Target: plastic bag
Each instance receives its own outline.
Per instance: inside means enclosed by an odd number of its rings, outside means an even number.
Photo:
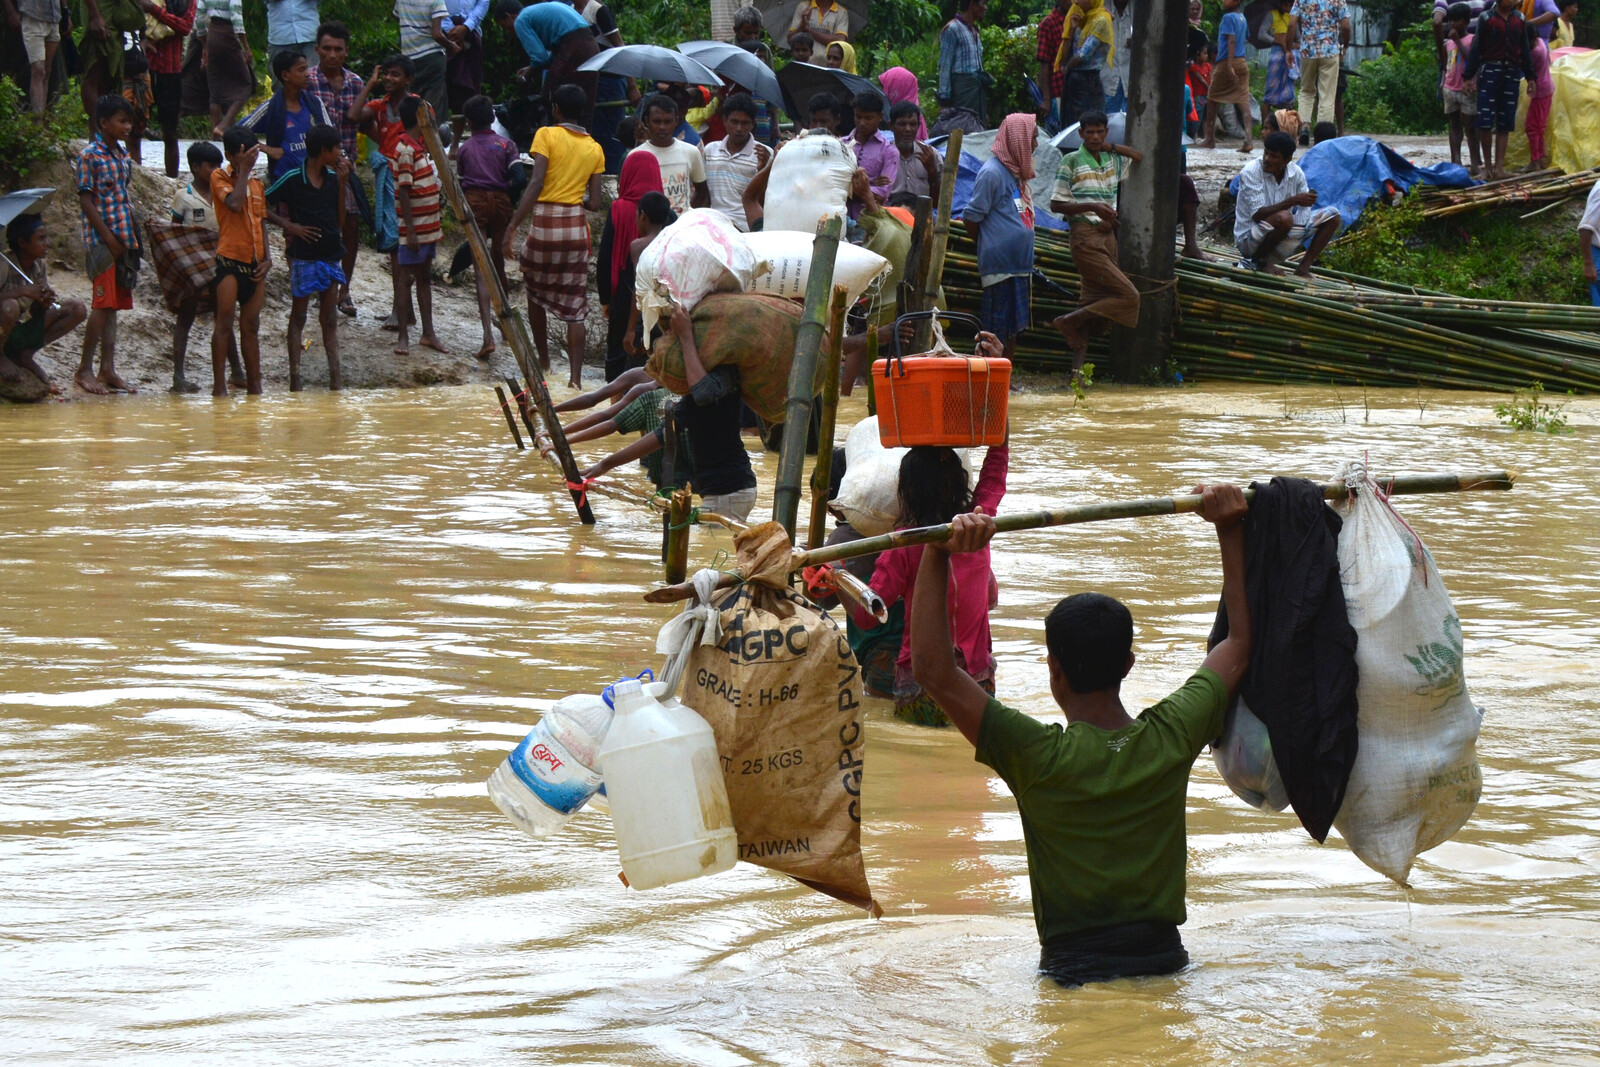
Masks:
[[[803,299],[810,274],[814,236],[791,232],[780,231],[745,234],[745,240],[756,262],[754,279],[748,287],[749,291],[792,299]],[[889,274],[889,261],[873,251],[841,242],[835,260],[834,285],[846,285],[848,302],[853,305],[876,280]]]
[[[808,131],[782,147],[772,163],[764,202],[763,231],[799,231],[809,239],[814,236],[820,221],[827,216],[845,214],[851,181],[858,162],[852,150],[838,137],[819,131]]]
[[[715,291],[740,291],[750,288],[756,259],[741,235],[723,214],[711,209],[690,209],[659,234],[644,251],[637,266],[635,288],[641,319],[641,336],[648,337],[659,319],[668,316],[675,305],[691,312],[703,297]]]
[[[1289,805],[1289,799],[1274,761],[1267,729],[1240,697],[1226,712],[1223,732],[1211,746],[1215,766],[1232,792],[1247,803],[1261,810],[1282,811]]]
[[[898,523],[900,509],[898,488],[901,461],[909,449],[901,447],[886,449],[881,443],[877,416],[871,416],[857,424],[846,437],[846,470],[840,484],[840,490],[830,506],[863,536],[875,536],[892,531]],[[957,449],[971,484],[974,474],[969,450]]]
[[[738,572],[747,578],[742,585],[713,597],[716,622],[702,616],[684,625],[679,646],[688,649],[680,701],[708,721],[715,733],[738,841],[739,858],[787,874],[814,889],[879,915],[882,910],[872,899],[860,846],[860,801],[865,737],[860,715],[861,673],[844,631],[816,605],[787,587],[792,547],[781,524],[766,523],[735,535]]]
[[[1433,560],[1419,538],[1383,498],[1361,464],[1349,464],[1339,475],[1353,491],[1338,509],[1345,520],[1338,546],[1342,582],[1350,623],[1357,633],[1359,747],[1344,802],[1333,823],[1359,859],[1403,885],[1416,856],[1450,838],[1468,820],[1481,794],[1481,774],[1474,751],[1482,714],[1472,703],[1465,684],[1461,624]]]

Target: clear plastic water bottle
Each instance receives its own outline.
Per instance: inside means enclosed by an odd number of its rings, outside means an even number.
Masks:
[[[614,712],[599,696],[581,694],[561,698],[486,781],[488,794],[499,810],[528,835],[539,839],[555,833],[597,792],[603,781],[598,765],[598,749],[612,722]]]

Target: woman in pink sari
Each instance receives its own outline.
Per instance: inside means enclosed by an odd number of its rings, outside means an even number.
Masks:
[[[894,67],[880,73],[878,80],[889,102],[890,108],[897,103],[906,102],[919,105],[919,85],[916,76],[906,68]],[[926,141],[928,137],[928,128],[925,119],[920,121],[917,137],[917,141]]]

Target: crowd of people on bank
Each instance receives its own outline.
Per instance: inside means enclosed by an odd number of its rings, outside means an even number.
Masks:
[[[19,218],[10,235],[12,285],[0,290],[0,328],[9,323],[0,374],[37,373],[36,348],[85,323],[77,385],[90,393],[132,388],[115,370],[116,312],[128,308],[142,261],[154,260],[173,319],[174,391],[197,390],[184,372],[187,342],[197,312],[214,310],[212,391],[259,390],[260,312],[273,252],[266,228],[280,228],[293,300],[285,332],[292,389],[299,388],[305,321],[314,303],[333,388],[340,387],[337,320],[359,314],[351,293],[364,223],[391,270],[393,304],[382,326],[397,333],[397,354],[413,343],[444,352],[432,319],[432,284],[442,229],[441,181],[416,129],[420,113],[455,134],[450,158],[504,285],[507,259],[520,265],[536,344],[547,365],[550,314],[562,322],[574,386],[587,337],[588,211],[601,205],[600,175],[618,174],[620,187],[599,246],[609,380],[642,361],[647,344],[628,294],[643,242],[689,208],[713,207],[740,229],[760,229],[767,174],[791,135],[825,133],[846,143],[860,167],[849,210],[900,213],[940,190],[942,157],[928,140],[952,129],[985,130],[994,83],[983,57],[984,0],[964,0],[939,34],[936,120],[930,127],[917,77],[901,66],[882,71],[869,91],[811,96],[786,128],[777,101],[761,100],[745,87],[655,83],[580,70],[585,61],[624,43],[612,11],[599,0],[396,0],[399,48],[364,77],[347,67],[351,35],[343,23],[319,21],[316,0],[270,0],[267,7],[272,94],[247,112],[256,83],[240,0],[89,0],[80,75],[93,131],[75,169],[93,297],[87,309],[56,300],[27,251],[43,224]],[[1110,143],[1108,116],[1125,107],[1139,28],[1135,0],[1060,0],[1037,25],[1039,112],[1005,116],[963,211],[963,226],[977,243],[985,326],[1008,351],[1031,322],[1034,150],[1041,132],[1078,124],[1082,146],[1062,159],[1048,209],[1067,221],[1084,286],[1081,307],[1053,321],[1080,365],[1091,335],[1138,317],[1138,291],[1117,266],[1118,188],[1139,154]],[[1210,34],[1194,1],[1188,31],[1184,118],[1206,148],[1234,117],[1243,153],[1253,149],[1248,49],[1265,50],[1267,74],[1260,126],[1265,151],[1239,174],[1233,236],[1243,264],[1276,271],[1290,254],[1308,272],[1338,227],[1292,159],[1298,144],[1342,133],[1343,56],[1352,28],[1341,0],[1276,0],[1269,20],[1253,28],[1232,0]],[[1456,157],[1465,140],[1474,171],[1500,177],[1521,80],[1531,85],[1527,126],[1534,167],[1543,166],[1551,49],[1571,40],[1573,5],[1551,0],[1435,0],[1441,94]],[[219,144],[196,143],[169,218],[136,223],[128,182],[151,118],[160,119],[168,174],[177,176],[177,115],[208,111]],[[796,8],[779,48],[798,61],[859,73],[849,13],[835,0],[807,0]],[[70,19],[57,0],[0,0],[35,64],[29,102],[43,107],[44,72]],[[713,31],[771,64],[761,11],[713,3]],[[519,57],[511,113],[483,85],[488,24]],[[1179,188],[1185,254],[1195,256],[1196,187],[1185,175]],[[485,279],[478,279],[483,359],[496,349]],[[249,177],[264,156],[266,180]]]

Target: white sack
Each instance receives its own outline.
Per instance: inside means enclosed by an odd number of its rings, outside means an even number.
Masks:
[[[743,291],[750,287],[756,260],[741,235],[724,214],[710,208],[688,210],[654,239],[641,256],[636,269],[635,290],[641,317],[641,344],[660,319],[668,317],[674,305],[690,312],[703,297],[714,291]]]

